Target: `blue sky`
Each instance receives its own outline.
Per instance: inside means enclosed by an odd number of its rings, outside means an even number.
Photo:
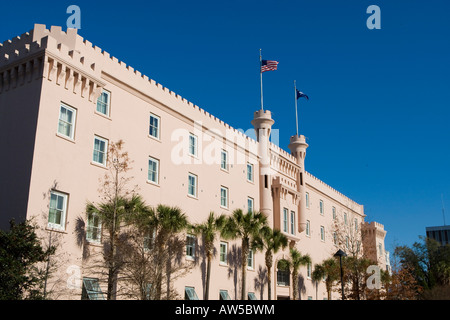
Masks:
[[[290,135],[295,134],[295,114],[292,81],[297,80],[297,87],[309,96],[310,100],[299,99],[300,133],[305,135],[309,144],[306,160],[306,170],[364,206],[368,221],[375,220],[385,225],[387,231],[386,246],[389,251],[396,245],[410,245],[425,233],[425,226],[443,225],[441,194],[447,209],[447,222],[450,222],[450,110],[449,106],[450,64],[450,1],[434,0],[340,0],[214,1],[131,1],[124,2],[96,1],[2,2],[2,18],[0,22],[0,42],[9,39],[33,28],[34,23],[66,27],[67,7],[73,3],[81,8],[81,36],[236,128],[250,129],[253,112],[260,108],[259,49],[263,51],[263,59],[280,61],[277,71],[264,73],[264,104],[273,114],[280,137],[280,146],[287,150]],[[367,7],[373,4],[381,8],[381,30],[371,30],[366,27]]]

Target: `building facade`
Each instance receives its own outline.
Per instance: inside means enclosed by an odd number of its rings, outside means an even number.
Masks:
[[[364,207],[334,189],[305,170],[305,157],[308,146],[303,135],[290,137],[289,153],[269,141],[274,121],[269,110],[257,110],[249,120],[255,129],[255,140],[171,91],[82,38],[74,28],[64,31],[59,27],[36,24],[32,30],[0,45],[0,147],[5,151],[0,161],[4,169],[0,173],[0,199],[3,204],[0,215],[0,227],[5,230],[11,217],[17,220],[32,219],[46,232],[57,233],[63,253],[59,260],[55,286],[61,286],[57,299],[79,299],[91,276],[83,258],[86,245],[94,250],[101,250],[101,234],[100,223],[86,220],[86,202],[100,202],[99,180],[109,169],[106,165],[108,145],[119,140],[125,141],[125,148],[133,162],[129,175],[146,202],[151,205],[165,204],[182,208],[191,223],[202,223],[211,212],[229,214],[235,209],[260,211],[267,215],[271,227],[281,230],[301,253],[310,255],[313,264],[300,269],[300,299],[326,299],[325,283],[314,283],[311,278],[313,266],[332,256],[340,247],[347,251],[375,251],[373,259],[386,269],[384,246],[385,227],[377,223],[365,223]],[[240,267],[231,260],[240,242],[218,239],[215,247],[219,254],[213,258],[210,299],[218,299],[224,296],[237,300],[240,296]],[[193,270],[174,283],[180,297],[196,295],[202,300],[204,284],[197,246],[189,246],[185,259],[193,263]],[[248,267],[246,289],[250,298],[267,299],[266,271],[263,252],[252,252]],[[277,262],[290,256],[288,248],[275,254],[272,280],[272,298],[287,299],[292,297],[292,281],[277,270]],[[80,241],[77,226],[80,220],[97,232],[88,234],[88,241]],[[370,241],[361,241],[355,236],[365,228],[371,235]],[[75,275],[86,281],[71,283]]]
[[[426,237],[432,239],[436,240],[438,242],[443,246],[444,246],[450,243],[450,226],[446,225],[441,226],[427,227],[426,228]]]

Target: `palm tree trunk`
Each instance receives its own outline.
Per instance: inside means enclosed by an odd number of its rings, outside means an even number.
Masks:
[[[297,300],[298,284],[298,275],[297,271],[294,270],[292,274],[293,286],[293,300]]]
[[[115,299],[115,296],[113,292],[114,291],[115,271],[116,264],[115,263],[116,254],[115,253],[116,246],[115,241],[115,234],[114,225],[113,228],[110,232],[110,242],[109,240],[110,247],[110,251],[108,255],[108,268],[107,289],[107,300],[111,300]]]
[[[268,276],[267,274],[268,280],[268,300],[271,300],[272,288],[272,278],[271,269],[273,262],[273,255],[271,250],[269,249],[268,248],[266,252],[265,259],[266,267],[268,271]]]
[[[211,255],[212,254],[208,253],[207,260],[207,267],[206,282],[205,295],[204,300],[209,300],[209,289],[210,283],[211,265]]]
[[[266,266],[268,270],[268,300],[269,300],[273,299],[271,297],[272,290],[271,285],[272,287],[271,282],[272,284],[271,277],[272,279],[271,274],[271,268],[270,266]]]
[[[241,300],[246,300],[246,275],[249,250],[248,243],[248,239],[243,239],[242,244],[242,272],[241,287],[242,285],[241,292]]]
[[[331,286],[328,282],[326,285],[327,295],[327,299],[330,300],[331,300]]]

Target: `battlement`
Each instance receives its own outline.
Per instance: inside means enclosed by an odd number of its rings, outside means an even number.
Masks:
[[[33,42],[31,34],[28,32],[9,40],[7,40],[0,44],[0,69],[17,61],[43,50],[43,46],[39,43]],[[48,39],[44,39],[44,47],[46,44]]]
[[[270,151],[276,154],[278,154],[282,156],[288,160],[292,162],[293,165],[297,166],[296,158],[288,152],[271,142],[269,142],[269,147]]]
[[[64,75],[63,69],[65,61],[83,73],[83,77],[95,83],[96,88],[89,90],[97,92],[92,98],[99,94],[99,90],[104,84],[101,80],[104,76],[108,76],[121,82],[147,96],[189,117],[195,121],[203,122],[204,126],[213,128],[218,127],[223,129],[223,135],[230,134],[247,141],[252,147],[257,145],[256,141],[208,112],[137,70],[93,44],[79,35],[77,29],[69,29],[65,31],[59,26],[52,26],[48,29],[44,24],[35,24],[34,29],[20,36],[4,42],[0,47],[0,67],[11,64],[14,60],[18,60],[26,54],[40,50],[45,51],[51,55],[49,69],[44,71],[54,72],[49,74],[49,79],[55,76]],[[53,64],[53,59],[58,60],[58,58],[63,59]]]
[[[373,222],[368,223],[370,222],[365,222],[367,228],[376,229],[374,230],[384,231],[384,225],[375,221],[371,221]]]
[[[309,172],[305,171],[306,177],[306,183],[320,191],[321,191],[350,209],[364,216],[364,209],[363,205],[357,203],[346,196],[340,192],[330,186],[318,178],[314,176]]]

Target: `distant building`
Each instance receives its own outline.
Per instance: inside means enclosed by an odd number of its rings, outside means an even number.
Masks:
[[[427,238],[433,239],[437,241],[442,245],[445,245],[450,243],[450,226],[446,225],[442,226],[426,227],[426,234]]]

